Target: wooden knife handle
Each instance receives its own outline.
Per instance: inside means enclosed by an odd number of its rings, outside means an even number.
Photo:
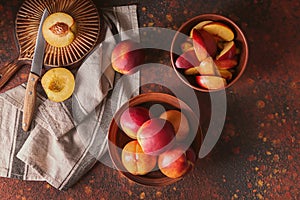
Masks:
[[[28,81],[26,89],[24,101],[23,114],[22,127],[24,131],[28,131],[31,124],[31,123],[35,109],[37,93],[36,92],[37,85],[39,78],[40,77],[32,73],[30,73],[28,79]]]

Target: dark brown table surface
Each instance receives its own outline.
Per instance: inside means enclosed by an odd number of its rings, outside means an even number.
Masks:
[[[185,21],[197,15],[205,13],[218,13],[230,18],[240,26],[248,39],[250,56],[246,71],[238,82],[226,91],[227,97],[227,111],[225,125],[220,139],[210,154],[204,158],[197,161],[195,169],[182,180],[174,184],[163,187],[149,187],[138,185],[128,180],[116,171],[100,163],[96,166],[72,188],[66,191],[58,191],[45,182],[28,182],[0,177],[0,199],[105,199],[271,199],[300,199],[300,116],[299,112],[300,108],[300,2],[296,0],[284,1],[256,0],[240,1],[236,0],[206,1],[192,0],[186,1],[172,0],[168,1],[138,0],[113,0],[109,1],[96,2],[98,8],[137,3],[138,9],[139,23],[141,27],[160,27],[176,30]],[[14,37],[14,22],[16,14],[23,1],[19,0],[0,1],[0,68],[18,55]],[[155,62],[170,66],[169,56],[168,52],[157,54],[153,50],[153,55],[149,54]],[[26,80],[27,72],[24,68],[8,85],[6,89],[19,84],[21,79]],[[147,75],[151,78],[167,78],[168,74],[161,75],[159,67]],[[142,92],[148,92],[154,91],[167,92],[163,88],[149,85],[143,87]],[[180,84],[179,80],[174,77],[174,84]],[[197,93],[200,100],[205,94]],[[141,34],[142,39],[146,39],[147,35]]]

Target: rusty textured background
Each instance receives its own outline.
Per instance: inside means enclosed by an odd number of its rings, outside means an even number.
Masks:
[[[239,25],[248,39],[250,55],[247,68],[241,79],[233,86],[227,90],[227,103],[228,109],[226,123],[221,137],[214,149],[206,158],[197,161],[195,169],[182,180],[172,185],[160,188],[142,186],[132,183],[115,171],[99,163],[77,184],[67,191],[61,192],[56,190],[44,182],[26,182],[4,178],[0,178],[0,199],[64,199],[68,200],[85,199],[224,199],[296,199],[300,199],[300,116],[299,112],[300,106],[300,2],[296,0],[285,1],[273,0],[248,0],[244,1],[234,0],[211,1],[182,0],[159,1],[147,0],[140,1],[128,0],[113,0],[111,1],[95,1],[99,9],[116,5],[138,4],[139,23],[141,27],[162,27],[176,30],[185,21],[197,15],[204,13],[217,13],[229,17]],[[0,1],[0,67],[7,63],[18,55],[14,39],[14,20],[18,9],[23,1],[18,0]],[[149,55],[149,59],[156,62],[170,65],[168,52],[157,56],[153,50]],[[6,89],[15,85],[26,79],[28,69],[24,68],[9,84]],[[156,91],[169,92],[157,86],[149,85],[142,88],[142,92]],[[151,73],[152,78],[165,78],[158,68]],[[200,99],[206,97],[202,94],[198,94]],[[142,39],[146,39],[147,35],[142,35]],[[173,84],[181,84],[176,80]]]

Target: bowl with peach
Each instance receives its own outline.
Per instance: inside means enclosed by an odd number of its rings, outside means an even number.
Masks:
[[[114,165],[119,172],[132,181],[143,185],[154,186],[162,186],[174,183],[181,179],[194,168],[202,141],[202,134],[198,118],[189,106],[177,98],[171,95],[160,93],[145,93],[132,98],[118,109],[113,118],[109,127],[108,140],[109,154]]]
[[[215,14],[204,14],[195,17],[182,24],[176,33],[172,41],[170,53],[172,66],[179,78],[188,86],[198,91],[206,92],[222,90],[232,86],[242,75],[246,67],[248,59],[248,46],[247,41],[241,29],[231,20],[223,16]]]

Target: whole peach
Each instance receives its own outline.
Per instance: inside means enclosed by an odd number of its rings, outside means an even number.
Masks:
[[[144,123],[140,128],[138,131],[137,135],[137,139],[143,150],[146,154],[157,155],[171,148],[174,142],[175,132],[173,125],[168,121],[164,119],[158,118],[152,118]]]
[[[133,107],[128,107],[122,114],[120,118],[120,125],[122,129],[130,138],[135,139],[137,138],[137,133],[138,129],[142,126],[143,123],[150,119],[149,112],[150,111],[146,108],[140,106],[137,106]]]
[[[176,140],[181,141],[182,141],[188,136],[190,129],[188,121],[185,115],[181,112],[177,110],[170,110],[163,112],[160,116],[160,118],[165,119],[171,122],[175,130],[176,136]]]
[[[145,59],[145,55],[144,51],[138,43],[131,40],[126,40],[122,41],[116,45],[112,52],[111,59],[112,66],[114,70],[122,74],[130,74],[134,72],[135,72],[136,67],[144,63]]]
[[[193,163],[188,160],[187,157],[186,153],[184,149],[180,147],[175,147],[159,155],[158,160],[158,166],[161,172],[165,175],[170,178],[178,178],[184,176],[190,168]]]
[[[154,156],[148,155],[144,153],[141,147],[136,140],[133,140],[126,144],[122,151],[122,162],[127,171],[134,175],[143,175],[148,173],[156,166],[157,158],[158,157]]]

